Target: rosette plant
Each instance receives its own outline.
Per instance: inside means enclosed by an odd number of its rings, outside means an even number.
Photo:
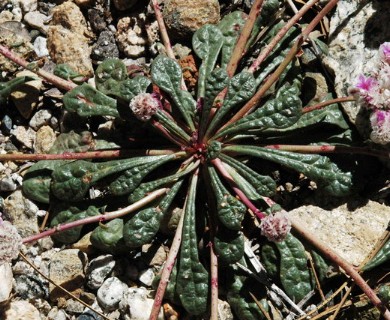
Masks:
[[[253,228],[244,229],[244,219],[252,226],[258,221],[256,238],[264,242],[262,256],[268,272],[279,279],[286,293],[281,295],[296,313],[305,314],[293,301],[301,301],[314,287],[311,271],[306,266],[305,249],[300,240],[289,233],[291,224],[285,212],[270,199],[277,189],[268,164],[299,172],[316,183],[318,188],[333,196],[345,196],[352,187],[352,173],[343,171],[323,153],[337,151],[335,145],[294,145],[288,144],[296,134],[325,123],[342,132],[347,126],[333,100],[316,107],[303,108],[300,98],[301,84],[301,71],[296,57],[300,47],[314,27],[338,1],[331,1],[302,32],[293,25],[318,1],[310,1],[287,23],[270,24],[270,18],[279,8],[279,1],[255,1],[248,17],[240,12],[229,13],[218,25],[205,25],[194,34],[192,41],[193,49],[199,59],[199,71],[195,93],[187,90],[180,65],[174,58],[157,4],[153,1],[167,55],[158,55],[151,64],[150,77],[140,76],[129,78],[126,67],[120,59],[107,59],[97,68],[94,79],[96,86],[86,83],[76,85],[69,80],[78,75],[59,65],[55,73],[66,80],[35,70],[39,75],[68,91],[63,98],[64,108],[87,120],[96,116],[113,119],[121,134],[126,133],[127,140],[94,138],[91,133],[62,132],[48,155],[34,155],[39,161],[30,167],[24,177],[23,190],[28,198],[49,205],[51,229],[23,241],[28,242],[50,234],[61,243],[73,243],[79,239],[84,224],[101,221],[91,234],[92,244],[105,252],[122,253],[154,241],[164,221],[171,220],[172,207],[182,208],[181,213],[157,290],[151,319],[156,319],[164,297],[182,305],[189,314],[203,316],[209,312],[211,319],[217,319],[219,286],[223,286],[223,292],[239,319],[257,319],[266,317],[268,307],[266,301],[267,291],[279,291],[268,279],[263,281],[264,286],[251,287],[249,279],[243,271],[248,269],[248,256],[253,256],[245,238],[253,236]],[[293,224],[320,252],[340,265],[363,287],[365,282],[349,265],[303,232],[298,225]],[[240,64],[241,57],[260,48],[261,52],[249,67],[246,60]],[[313,251],[318,272],[322,274],[327,267],[325,260]],[[365,291],[382,312],[386,312],[371,289],[365,287]],[[2,53],[22,65],[28,66],[3,47]],[[253,300],[249,294],[250,289],[258,298]],[[107,208],[118,207],[113,212],[107,212]],[[334,104],[328,108],[321,108],[328,104]]]

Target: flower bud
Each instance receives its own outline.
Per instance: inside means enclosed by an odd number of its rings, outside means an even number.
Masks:
[[[266,236],[269,241],[280,242],[284,240],[291,229],[291,222],[283,211],[279,211],[272,214],[270,214],[261,220],[260,228],[262,236]]]
[[[142,121],[148,121],[161,107],[160,101],[152,94],[146,93],[141,93],[136,96],[131,100],[129,105],[131,109],[136,117],[138,119]]]

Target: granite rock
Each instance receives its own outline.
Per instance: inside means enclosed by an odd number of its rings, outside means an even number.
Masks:
[[[101,287],[104,281],[109,275],[112,271],[115,266],[115,261],[112,255],[102,255],[90,261],[89,266],[88,264],[86,275],[87,273],[87,286],[92,289],[97,289]]]
[[[10,296],[12,289],[12,283],[13,275],[11,265],[10,263],[4,263],[0,265],[0,284],[1,282],[0,291],[0,305],[8,300]]]
[[[109,311],[117,308],[124,295],[128,289],[127,285],[114,276],[105,280],[103,284],[97,292],[97,299],[102,308]]]

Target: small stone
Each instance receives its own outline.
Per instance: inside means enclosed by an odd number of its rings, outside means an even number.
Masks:
[[[110,31],[102,31],[100,34],[95,46],[93,47],[92,51],[91,58],[98,61],[102,61],[108,58],[118,58],[119,56],[119,51],[115,41],[114,34]]]
[[[48,153],[53,145],[56,139],[56,135],[53,129],[49,126],[43,126],[36,132],[36,136],[34,145],[34,149],[35,153],[39,154]]]
[[[17,126],[15,129],[11,130],[11,134],[23,145],[27,148],[32,149],[36,134],[34,130],[29,127],[27,128],[23,126]]]
[[[97,289],[101,287],[105,279],[112,271],[115,266],[115,261],[112,255],[103,255],[91,260],[87,268],[87,286],[92,289]]]
[[[155,254],[151,260],[149,264],[149,266],[155,266],[159,267],[163,265],[163,264],[166,260],[167,256],[167,249],[165,246],[161,245],[158,249]]]
[[[24,22],[32,28],[35,29],[39,30],[42,34],[46,35],[49,26],[45,23],[50,19],[45,15],[43,14],[38,11],[34,11],[32,12],[28,12],[24,17]]]
[[[8,192],[13,191],[14,191],[17,189],[17,185],[10,176],[5,176],[1,178],[0,179],[0,191]]]
[[[21,9],[22,9],[24,14],[29,12],[37,10],[38,4],[38,0],[21,0],[19,1],[20,5]]]
[[[34,50],[38,58],[39,57],[45,57],[49,55],[49,53],[47,47],[47,39],[43,37],[39,36],[34,40],[33,47],[34,45]]]
[[[215,24],[219,22],[220,18],[220,12],[219,2],[216,0],[195,0],[191,1],[185,0],[169,0],[164,3],[163,15],[168,31],[171,32],[172,37],[184,39],[192,36],[192,34],[202,26],[206,24]]]
[[[10,116],[6,115],[4,115],[3,119],[1,121],[0,129],[4,135],[9,135],[12,128],[12,118]]]
[[[67,299],[66,304],[66,309],[67,313],[74,314],[79,314],[83,313],[85,306],[78,301],[73,299]]]
[[[99,303],[104,309],[109,310],[113,310],[118,307],[119,302],[123,299],[124,294],[126,293],[128,289],[127,285],[114,276],[105,280],[103,284],[97,292],[97,299]]]
[[[137,0],[113,0],[113,1],[115,8],[121,11],[123,11],[129,9],[135,4],[137,3]]]
[[[91,27],[94,31],[98,33],[101,32],[107,28],[107,24],[104,16],[104,12],[103,10],[99,10],[95,8],[93,8],[88,10],[88,19],[90,23]]]
[[[81,36],[60,26],[52,26],[48,28],[47,41],[48,50],[51,58],[56,64],[66,63],[76,71],[85,76],[93,76],[93,71],[92,62],[90,58],[91,49],[88,45],[84,37]]]
[[[4,264],[0,264],[0,284],[1,282],[0,289],[0,305],[8,300],[10,296],[12,289],[12,285],[13,275],[11,265],[10,263],[2,263]]]
[[[30,126],[35,130],[37,130],[44,125],[47,125],[49,121],[52,116],[52,112],[50,110],[46,109],[41,109],[37,111],[31,119],[29,123]]]
[[[77,249],[68,249],[57,252],[53,255],[50,262],[49,270],[50,278],[57,284],[62,286],[71,292],[75,291],[79,291],[84,281],[85,273],[85,268],[88,262],[87,255]],[[50,292],[50,298],[53,302],[61,297],[68,297],[64,292],[53,285],[51,283],[49,288]]]
[[[21,237],[26,237],[39,232],[36,214],[38,207],[31,201],[24,197],[21,190],[16,190],[4,200],[4,215],[9,218],[9,219],[17,229]]]
[[[68,318],[68,317],[65,311],[61,309],[56,308],[58,307],[53,307],[50,311],[48,315],[47,314],[47,319],[50,320],[67,320]]]
[[[8,320],[27,320],[25,319],[32,320],[41,320],[40,314],[37,308],[36,308],[30,303],[26,301],[22,300],[15,300],[10,303],[7,308],[4,312],[4,319]]]
[[[126,313],[125,320],[148,320],[151,311],[153,306],[154,300],[148,297],[149,291],[145,288],[141,287],[139,288],[129,288],[129,289],[120,305],[120,309]],[[161,307],[158,317],[159,320],[163,320],[164,318],[163,311]]]
[[[231,308],[228,302],[218,299],[218,319],[221,320],[233,320],[234,318]]]
[[[150,287],[152,284],[155,276],[154,272],[152,268],[150,268],[140,272],[139,281],[145,285]]]
[[[5,22],[14,20],[14,16],[11,11],[6,10],[4,10],[0,12],[0,24],[4,23]]]
[[[14,290],[17,294],[19,296],[23,299],[39,299],[37,298],[48,299],[48,287],[47,283],[44,283],[42,279],[35,275],[31,274],[26,275],[25,273],[21,275],[15,276]]]

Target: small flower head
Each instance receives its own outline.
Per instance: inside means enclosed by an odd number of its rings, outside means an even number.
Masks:
[[[8,221],[3,221],[0,216],[0,265],[10,262],[14,259],[17,258],[22,244],[22,239],[18,233],[17,229]]]
[[[279,211],[269,215],[261,220],[260,228],[262,236],[266,236],[269,241],[278,242],[283,241],[291,230],[291,222],[283,211]]]
[[[376,111],[373,111],[370,117],[370,121],[372,129],[372,131],[370,137],[373,142],[384,145],[390,143],[390,111],[378,110],[374,110]]]
[[[381,43],[379,50],[380,58],[384,61],[388,63],[390,63],[390,42],[386,42],[382,44]]]
[[[144,121],[148,121],[160,108],[161,110],[161,104],[159,100],[152,94],[146,93],[141,93],[133,98],[130,102],[130,107],[134,114],[139,120]]]

